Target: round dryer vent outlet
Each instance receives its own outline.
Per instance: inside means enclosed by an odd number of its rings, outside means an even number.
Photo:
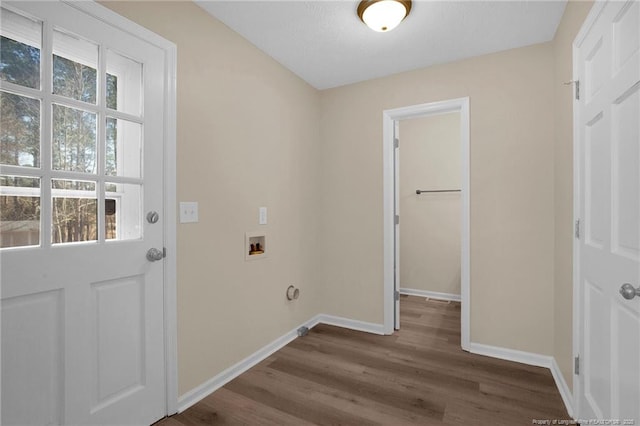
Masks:
[[[286,295],[288,300],[291,300],[298,299],[299,295],[299,289],[296,288],[292,285],[287,288],[287,290]]]

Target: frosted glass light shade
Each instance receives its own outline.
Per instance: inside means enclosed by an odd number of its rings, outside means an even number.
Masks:
[[[366,0],[361,2],[358,8],[358,14],[363,22],[370,28],[378,32],[387,32],[397,27],[400,23],[409,13],[411,6],[411,1],[387,0],[380,0],[376,1]]]

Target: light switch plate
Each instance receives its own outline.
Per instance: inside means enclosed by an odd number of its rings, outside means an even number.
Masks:
[[[264,225],[267,224],[267,207],[260,207],[259,210],[259,223],[260,225]]]
[[[180,202],[180,223],[198,223],[198,202]]]

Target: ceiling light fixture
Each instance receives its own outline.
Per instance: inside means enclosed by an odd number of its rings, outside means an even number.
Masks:
[[[400,24],[400,23],[410,12],[412,4],[411,0],[362,0],[358,6],[357,13],[361,20],[371,29],[378,32],[386,32],[390,31]]]

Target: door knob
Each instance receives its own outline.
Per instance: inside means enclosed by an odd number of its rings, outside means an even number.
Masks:
[[[632,299],[636,296],[640,297],[640,287],[636,288],[634,288],[631,284],[627,283],[626,283],[621,286],[620,291],[621,296],[628,300]]]
[[[146,256],[147,259],[152,262],[158,261],[163,259],[164,258],[164,254],[163,250],[161,250],[154,248],[152,248],[147,251]]]

